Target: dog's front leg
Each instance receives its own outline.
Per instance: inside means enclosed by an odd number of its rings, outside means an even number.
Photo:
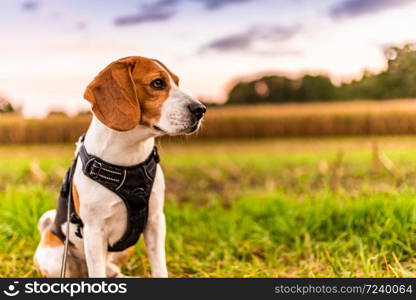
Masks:
[[[88,270],[88,274],[90,278],[102,277],[100,278],[106,277],[106,264],[107,248],[107,244],[104,237],[104,228],[96,224],[90,224],[86,223],[83,232],[84,248]]]
[[[165,216],[163,212],[164,200],[164,180],[161,168],[158,166],[152,191],[149,201],[149,214],[148,219],[144,233],[146,248],[150,263],[152,272],[152,277],[168,277],[165,254],[165,243],[166,227]]]
[[[144,232],[146,248],[150,263],[152,272],[152,277],[168,277],[165,254],[165,233],[166,235],[165,217],[163,213],[159,215],[151,216],[149,217],[145,232]]]

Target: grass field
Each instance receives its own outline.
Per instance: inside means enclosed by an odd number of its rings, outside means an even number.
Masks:
[[[416,276],[416,137],[405,137],[285,139],[241,141],[172,142],[164,141],[160,148],[162,163],[167,180],[167,202],[165,210],[168,224],[167,247],[167,260],[170,276],[177,277],[364,277],[397,277]],[[0,273],[1,277],[38,276],[31,260],[39,238],[36,226],[39,216],[46,210],[54,207],[61,180],[73,152],[73,145],[34,145],[30,146],[0,146]],[[149,265],[144,253],[143,240],[125,267],[125,273],[149,277]]]

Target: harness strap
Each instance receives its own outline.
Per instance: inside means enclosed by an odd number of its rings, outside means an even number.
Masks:
[[[116,191],[120,189],[125,182],[128,170],[141,167],[144,171],[146,176],[150,181],[154,179],[148,174],[147,170],[152,164],[156,164],[160,162],[160,158],[158,153],[156,145],[149,156],[144,162],[139,165],[134,166],[130,167],[121,167],[104,161],[96,156],[89,154],[85,147],[83,143],[79,151],[79,155],[81,159],[83,166],[83,171],[85,175],[94,180],[98,182],[105,181],[113,187]]]
[[[74,174],[76,169],[78,154],[74,159],[73,165],[68,170],[66,174],[61,188],[60,195],[59,204],[63,204],[61,199],[65,199],[63,205],[66,205],[66,231],[64,235],[61,228],[56,226],[56,223],[58,219],[58,214],[55,218],[55,222],[52,227],[52,231],[56,233],[62,240],[62,236],[64,236],[64,250],[62,258],[61,269],[60,274],[60,278],[65,278],[66,272],[66,264],[67,260],[69,243],[70,243],[69,238],[69,232],[70,228],[69,226],[70,218],[70,214],[73,210],[73,206],[72,183]]]

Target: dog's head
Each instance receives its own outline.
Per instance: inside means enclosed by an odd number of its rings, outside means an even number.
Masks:
[[[86,89],[84,96],[92,105],[93,112],[98,119],[109,128],[120,131],[127,131],[135,128],[139,125],[145,126],[154,131],[154,135],[168,134],[173,135],[191,133],[198,129],[206,109],[199,101],[180,90],[178,86],[179,78],[157,60],[136,56],[120,59],[110,64],[96,76]]]

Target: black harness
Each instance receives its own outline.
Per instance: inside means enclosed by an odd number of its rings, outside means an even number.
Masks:
[[[83,228],[83,223],[79,216],[75,212],[73,200],[72,189],[73,178],[79,156],[82,163],[82,171],[86,176],[102,185],[117,194],[123,201],[127,209],[127,228],[122,238],[113,245],[108,247],[108,251],[122,251],[135,244],[139,239],[146,226],[148,214],[149,200],[155,177],[157,165],[160,160],[156,146],[153,148],[152,152],[146,160],[140,164],[127,167],[118,166],[107,162],[87,152],[83,143],[78,154],[75,158],[72,165],[68,170],[66,174],[62,185],[58,202],[58,209],[52,230],[63,242],[65,239],[65,235],[62,231],[62,224],[66,222],[67,218],[67,213],[68,201],[71,201],[70,210],[71,217],[70,222],[78,226],[76,234],[78,237],[82,238],[81,228]]]

